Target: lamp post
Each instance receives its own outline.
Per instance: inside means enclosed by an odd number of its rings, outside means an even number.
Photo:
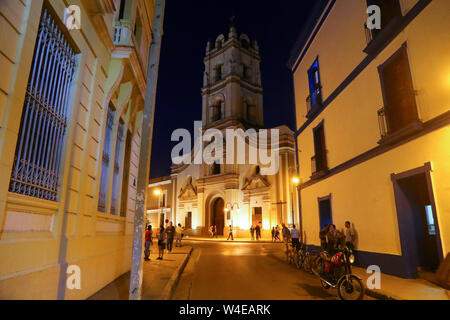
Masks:
[[[163,215],[163,209],[160,205],[161,200],[160,202],[161,197],[160,199],[162,193],[161,188],[160,190],[159,188],[154,190],[153,194],[158,197],[158,208],[161,209],[160,218],[161,216],[162,213]],[[160,226],[163,225],[164,225],[164,218],[162,222],[160,220]]]

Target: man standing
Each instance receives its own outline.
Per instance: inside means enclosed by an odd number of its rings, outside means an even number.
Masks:
[[[148,261],[151,259],[149,258],[150,254],[150,246],[152,239],[152,228],[150,224],[148,227],[147,225],[147,229],[145,233],[145,250],[144,252],[145,256],[144,260],[147,261]]]
[[[282,231],[283,241],[287,244],[289,242],[290,238],[290,232],[289,230],[283,222],[282,225]]]
[[[354,249],[355,236],[355,232],[349,221],[346,221],[345,224],[345,245],[352,250]]]
[[[182,238],[183,234],[183,229],[180,223],[179,222],[176,228],[176,247],[180,247],[182,246],[181,243]]]
[[[326,224],[325,223],[322,229],[319,233],[320,242],[321,244],[321,248],[322,250],[326,250],[327,248],[327,241],[328,225]]]
[[[234,240],[233,236],[233,232],[232,225],[230,225],[229,228],[229,234],[227,240],[229,240],[231,236],[231,241],[232,240]]]
[[[173,226],[172,221],[170,221],[168,226],[165,231],[165,232],[167,236],[167,249],[169,253],[171,253],[173,246],[173,242],[175,233],[175,229]]]
[[[251,240],[254,240],[255,229],[253,225],[252,225],[250,229],[251,236]]]
[[[256,236],[256,240],[260,240],[261,238],[261,228],[258,223],[257,226],[255,228]]]
[[[295,228],[297,227],[294,224],[293,227],[290,233],[290,234],[292,241],[292,247],[294,247],[298,250],[300,244],[299,239],[299,230]]]

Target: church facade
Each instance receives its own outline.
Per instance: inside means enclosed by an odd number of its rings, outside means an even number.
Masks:
[[[221,157],[212,163],[172,165],[171,184],[173,192],[172,209],[164,218],[183,225],[188,230],[187,234],[199,236],[207,235],[209,226],[216,225],[219,236],[225,235],[229,225],[233,226],[235,237],[250,237],[249,230],[251,226],[261,225],[263,237],[270,237],[271,228],[283,222],[287,224],[298,223],[296,188],[291,181],[296,174],[295,151],[293,132],[286,126],[275,127],[279,132],[279,142],[276,147],[270,146],[268,152],[277,152],[278,171],[271,175],[264,175],[264,165],[260,164],[260,158],[255,162],[250,163],[248,155],[244,164],[225,162],[226,150],[222,150]],[[219,35],[215,42],[208,42],[206,50],[204,80],[202,91],[202,132],[211,129],[218,129],[225,138],[227,129],[240,129],[245,132],[250,129],[258,133],[265,129],[263,119],[263,89],[261,85],[260,60],[258,44],[246,35],[238,33],[233,24],[227,33]],[[160,223],[161,218],[159,213],[154,217],[148,217],[155,223]],[[245,142],[247,150],[251,139],[247,138]]]

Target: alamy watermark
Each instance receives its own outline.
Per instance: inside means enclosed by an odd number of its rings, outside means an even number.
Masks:
[[[366,24],[368,29],[372,30],[377,29],[381,29],[381,8],[377,5],[370,5],[372,6],[368,6],[367,11],[368,17],[367,22]]]
[[[75,5],[70,5],[69,7],[65,8],[64,13],[64,23],[68,30],[80,30],[81,28],[81,10],[79,6]]]
[[[214,163],[225,164],[260,164],[261,174],[266,175],[273,175],[277,173],[279,168],[279,129],[261,129],[257,131],[254,129],[249,129],[245,131],[242,129],[225,129],[225,137],[223,132],[214,128],[207,129],[203,133],[201,121],[194,121],[194,146],[192,149],[192,138],[190,132],[186,129],[177,129],[172,133],[171,140],[179,142],[172,150],[171,155],[172,163],[176,165],[183,164],[201,164],[205,163],[211,165]]]

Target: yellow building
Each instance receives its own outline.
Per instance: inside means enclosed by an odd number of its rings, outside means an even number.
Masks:
[[[340,230],[348,219],[353,225],[357,234],[358,263],[362,266],[379,265],[382,272],[407,277],[416,277],[419,269],[434,270],[450,250],[450,23],[447,15],[450,11],[450,2],[446,0],[364,0],[344,1],[322,0],[317,2],[314,15],[296,43],[289,65],[293,73],[296,107],[298,153],[301,176],[301,208],[304,229],[310,244],[319,245],[319,230],[324,223],[334,223]],[[369,29],[367,8],[371,5],[378,5],[381,10],[381,29]]]
[[[147,191],[147,200],[146,223],[152,225],[153,228],[158,228],[160,225],[164,225],[165,220],[175,222],[175,217],[174,219],[172,208],[174,204],[174,185],[170,176],[164,176],[162,177],[150,179]],[[185,221],[180,222],[185,226]]]
[[[35,0],[11,1],[0,2],[0,117],[0,299],[82,299],[88,297],[130,269],[136,181],[148,50],[150,45],[154,6],[154,0]],[[69,289],[66,285],[67,271],[70,266],[79,267],[81,288]],[[71,19],[66,19],[65,12],[73,13]],[[79,21],[81,29],[75,28]]]

